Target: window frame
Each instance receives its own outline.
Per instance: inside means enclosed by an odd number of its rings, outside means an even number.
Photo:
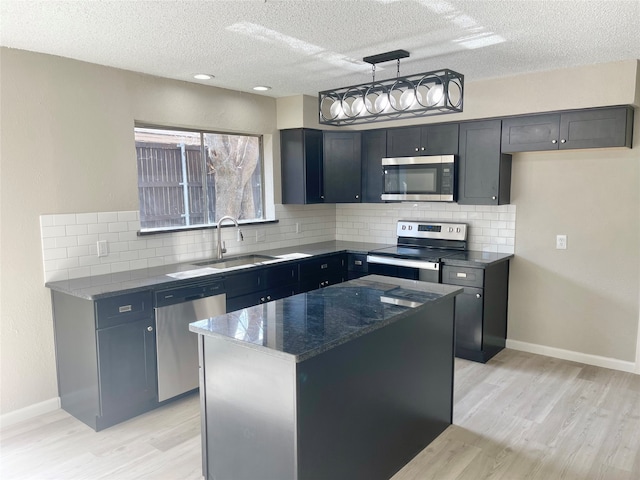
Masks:
[[[248,225],[270,223],[276,223],[278,220],[269,220],[266,218],[265,177],[264,135],[252,133],[224,131],[193,128],[134,121],[134,151],[135,149],[135,129],[140,128],[195,133],[200,136],[200,148],[202,160],[201,167],[203,175],[203,182],[202,187],[204,194],[205,205],[208,204],[208,195],[206,183],[206,160],[207,156],[204,141],[204,134],[240,136],[253,137],[258,139],[260,174],[260,182],[261,186],[260,190],[262,217],[250,219],[238,220],[238,224]],[[138,236],[177,232],[181,232],[193,230],[201,230],[217,228],[216,222],[211,220],[211,212],[206,207],[205,214],[209,223],[196,225],[172,226],[165,227],[143,228],[141,217],[139,220],[139,225]],[[139,199],[140,192],[139,181],[139,174],[137,164],[138,161],[136,152],[136,170],[137,174],[136,187]],[[139,217],[142,215],[140,200],[138,200],[138,207]]]

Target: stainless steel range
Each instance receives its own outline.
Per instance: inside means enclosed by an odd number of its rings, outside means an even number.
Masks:
[[[396,227],[397,235],[397,245],[372,251],[367,257],[370,273],[441,283],[441,259],[466,251],[467,245],[467,225],[462,223],[451,223],[409,220],[399,220]]]

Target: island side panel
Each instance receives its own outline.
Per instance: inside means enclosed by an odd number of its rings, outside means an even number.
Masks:
[[[203,335],[202,351],[204,366],[204,383],[205,387],[203,403],[205,410],[206,428],[202,435],[206,435],[206,480],[232,479],[237,480],[274,479],[283,480],[296,480],[295,419],[295,358],[289,360],[240,345],[230,340]]]
[[[330,479],[335,480],[387,480],[433,440],[452,423],[454,351],[454,296],[411,312],[406,318],[298,364],[297,380],[298,398],[298,480]]]

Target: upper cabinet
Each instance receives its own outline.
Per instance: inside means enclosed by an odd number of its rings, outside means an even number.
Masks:
[[[362,176],[361,180],[362,196],[362,202],[371,203],[383,203],[381,196],[383,191],[382,158],[386,157],[387,141],[387,130],[369,130],[362,132]]]
[[[466,122],[460,125],[459,161],[458,166],[458,204],[489,205],[509,204],[510,200],[511,166],[511,156],[500,152],[501,135],[501,120],[491,120],[489,121]]]
[[[509,118],[503,120],[502,129],[502,151],[506,153],[513,152],[612,147],[631,147],[633,116],[633,109],[629,107],[608,108],[546,114]]]
[[[433,155],[446,155],[458,153],[458,140],[459,126],[456,122],[455,124],[438,124],[415,127],[408,127],[396,128],[387,130],[387,157],[399,157]]]
[[[361,203],[361,132],[324,131],[324,157],[323,161],[324,181],[324,202],[329,203]]]
[[[282,193],[282,204],[311,204],[323,202],[323,132],[319,130],[298,128],[281,130]]]

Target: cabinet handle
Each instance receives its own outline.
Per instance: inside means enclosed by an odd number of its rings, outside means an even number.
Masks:
[[[424,151],[425,149],[425,147],[421,147],[421,151]]]
[[[148,326],[147,329],[148,332],[152,332],[153,331],[153,327],[152,326]]]
[[[261,297],[260,300],[262,302],[266,301],[265,300],[265,297]]]
[[[564,143],[562,144],[566,143],[566,139],[561,139],[561,143]]]
[[[552,144],[556,144],[557,143],[557,139],[553,139],[551,142]]]
[[[119,313],[124,313],[133,311],[132,310],[132,305],[123,305],[125,306],[120,306],[118,309]]]
[[[497,196],[492,196],[492,200],[496,200],[497,198]]]
[[[270,301],[271,299],[272,298],[268,295],[267,297],[267,301]]]
[[[416,146],[415,151],[418,152],[419,150],[418,146],[417,148]]]
[[[359,199],[359,195],[355,195],[355,199]]]
[[[328,268],[328,264],[322,264],[321,267],[321,269],[326,269]]]
[[[364,263],[360,260],[355,260],[354,263],[356,266],[360,266]]]
[[[324,195],[321,195],[320,198],[323,199],[325,198]]]
[[[476,298],[479,298],[477,299],[481,298],[481,294],[477,293],[476,296]]]

